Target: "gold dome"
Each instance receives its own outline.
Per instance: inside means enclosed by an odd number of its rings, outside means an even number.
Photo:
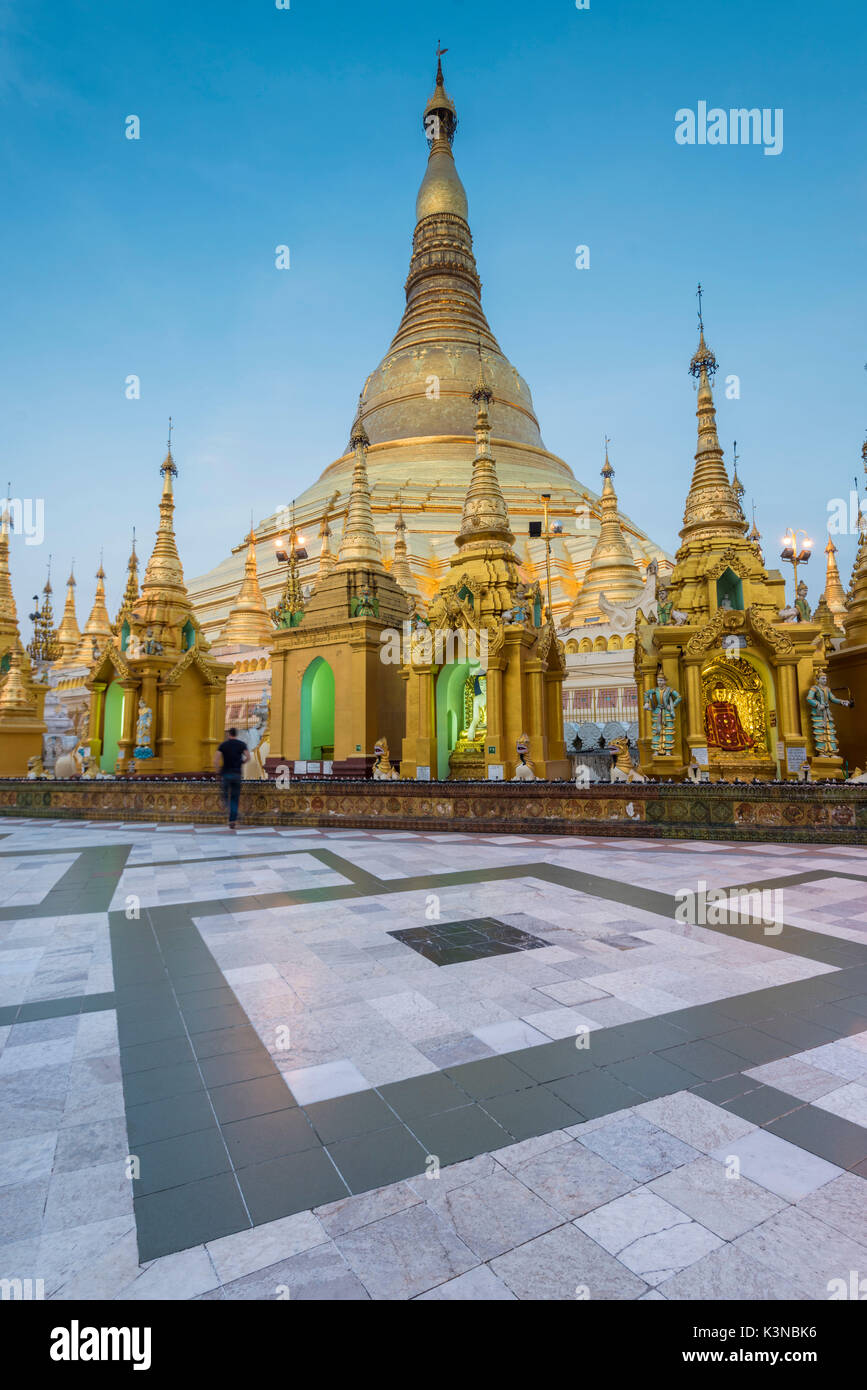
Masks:
[[[571,608],[597,536],[602,502],[594,491],[577,481],[568,464],[545,448],[528,385],[500,347],[485,316],[464,191],[451,152],[458,119],[438,67],[436,89],[424,108],[424,128],[430,151],[419,194],[403,316],[386,354],[364,383],[356,425],[364,431],[372,522],[384,553],[390,554],[401,496],[411,566],[422,600],[429,601],[451,564],[475,457],[476,406],[473,399],[482,351],[486,381],[495,400],[490,443],[524,578],[532,579],[545,572],[544,542],[528,536],[529,521],[540,516],[542,492],[551,494],[550,514],[563,522],[563,534],[552,543],[553,609],[562,617]],[[354,445],[329,464],[296,502],[299,525],[315,533],[327,514],[336,541],[345,522],[356,462]],[[189,585],[198,615],[209,634],[221,627],[237,593],[243,560],[235,554]],[[621,513],[621,523],[637,559],[645,561],[665,553]],[[278,596],[283,580],[276,563],[259,574],[266,600]],[[287,523],[279,511],[256,528],[262,540],[280,533]],[[305,584],[315,579],[321,557],[318,549],[302,567]]]

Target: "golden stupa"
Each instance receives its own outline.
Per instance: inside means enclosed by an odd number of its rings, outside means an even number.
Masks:
[[[405,589],[408,565],[420,600],[430,602],[449,567],[473,464],[475,407],[471,398],[482,350],[488,380],[496,401],[496,433],[492,439],[500,482],[516,536],[515,552],[525,580],[545,579],[545,541],[528,537],[529,522],[542,515],[541,495],[550,493],[550,518],[562,521],[564,531],[551,542],[552,608],[557,623],[566,617],[578,593],[600,530],[601,497],[578,481],[567,463],[544,446],[528,385],[503,352],[486,318],[468,218],[467,197],[452,155],[457,117],[438,62],[435,89],[424,110],[423,122],[430,153],[416,201],[416,221],[403,316],[387,353],[363,384],[360,419],[370,442],[367,455],[373,521],[386,569],[397,563]],[[307,588],[340,542],[350,495],[355,455],[348,449],[294,502],[294,525],[307,536],[308,557],[300,563],[300,579]],[[189,582],[190,595],[205,633],[216,640],[238,595],[244,569],[246,548],[240,546],[214,570]],[[287,512],[270,515],[255,528],[259,581],[269,608],[278,602],[285,578],[274,547],[290,526]],[[622,513],[619,522],[642,573],[650,560],[665,553]]]

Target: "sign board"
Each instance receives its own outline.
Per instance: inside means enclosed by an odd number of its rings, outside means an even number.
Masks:
[[[500,764],[488,764],[487,771],[487,776],[488,780],[495,780],[500,781],[504,780],[504,765]]]
[[[429,765],[418,765],[416,772],[416,780],[429,781],[431,780],[431,769]]]
[[[302,773],[306,773],[307,769],[307,761],[300,761],[296,760],[294,763],[294,770],[296,774]]]
[[[707,767],[709,756],[707,747],[694,747],[691,751],[693,759],[702,767]]]
[[[787,770],[790,772],[797,772],[807,759],[807,750],[803,747],[788,747],[786,751]]]

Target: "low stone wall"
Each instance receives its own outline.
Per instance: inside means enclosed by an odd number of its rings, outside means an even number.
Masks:
[[[282,789],[273,782],[244,782],[241,803],[242,825],[283,825],[527,833],[842,844],[867,844],[867,786],[776,784],[759,786],[664,784],[601,785],[580,788],[568,783],[511,784],[479,782],[468,783],[296,781]],[[218,825],[226,820],[214,780],[119,779],[72,781],[0,779],[0,817],[29,816],[53,819]]]

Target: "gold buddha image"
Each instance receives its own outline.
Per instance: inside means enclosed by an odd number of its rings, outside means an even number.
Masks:
[[[468,676],[463,689],[462,714],[462,726],[458,732],[456,743],[449,760],[451,775],[455,777],[484,778],[485,759],[484,748],[487,731],[486,712],[486,675],[475,673]]]
[[[750,663],[743,659],[726,658],[715,662],[703,672],[702,683],[707,743],[717,756],[747,754],[760,759],[768,756],[765,698],[760,675]]]

